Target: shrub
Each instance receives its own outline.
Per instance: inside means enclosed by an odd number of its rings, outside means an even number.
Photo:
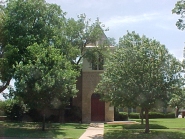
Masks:
[[[161,112],[149,112],[149,119],[162,118],[175,118],[175,114],[173,113],[169,113],[165,114]],[[139,119],[140,117],[140,113],[130,113],[129,116],[129,118],[134,119]],[[145,120],[145,114],[143,115],[144,117]]]
[[[128,113],[126,112],[119,112],[119,117],[120,121],[127,121],[128,119]]]
[[[167,118],[175,118],[175,114],[173,113],[168,113],[164,115],[166,119]]]
[[[165,118],[165,117],[164,113],[158,112],[149,112],[149,119],[161,118]]]
[[[128,120],[128,113],[126,112],[119,112],[117,108],[115,108],[114,111],[114,120],[117,121],[124,121]]]
[[[22,120],[23,114],[27,112],[27,111],[26,107],[24,103],[18,100],[14,99],[8,99],[10,100],[6,100],[4,103],[4,110],[5,114],[7,117],[9,119],[13,121],[18,121]]]
[[[140,119],[140,113],[129,113],[128,117],[129,115],[129,118],[134,119]]]

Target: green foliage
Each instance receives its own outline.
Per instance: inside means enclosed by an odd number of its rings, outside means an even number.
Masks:
[[[119,112],[119,119],[122,121],[127,121],[128,119],[128,113],[126,112]]]
[[[129,32],[121,38],[120,37],[119,47],[114,53],[110,54],[110,56],[107,60],[105,64],[106,70],[102,75],[102,79],[98,85],[96,91],[101,93],[105,101],[110,101],[113,105],[117,106],[121,106],[121,105],[130,107],[131,106],[138,106],[149,109],[154,107],[156,102],[167,100],[170,92],[169,91],[178,80],[180,75],[178,72],[182,69],[180,62],[171,55],[170,55],[165,47],[155,40],[149,39],[144,36],[140,37],[139,35],[134,32],[130,33]]]
[[[178,21],[176,22],[176,26],[179,28],[177,29],[184,30],[185,26],[184,20],[183,19],[185,16],[184,14],[185,10],[185,0],[180,0],[178,1],[177,2],[175,5],[174,9],[172,9],[172,13],[174,13],[181,16],[180,20],[179,18]]]
[[[183,108],[184,104],[185,104],[184,99],[185,101],[185,95],[184,88],[182,88],[184,89],[180,88],[177,90],[176,91],[173,95],[172,93],[172,97],[169,102],[169,105],[173,108],[177,107],[179,110],[179,108]]]
[[[150,132],[150,134],[145,134],[142,129],[144,128],[144,125],[138,124],[133,124],[129,125],[129,124],[122,125],[118,124],[118,125],[105,124],[104,133],[104,138],[107,139],[124,139],[122,138],[133,139],[174,139],[181,138],[183,139],[185,134],[184,131],[184,123],[183,125],[184,120],[183,118],[179,118],[167,119],[164,118],[160,119],[151,119],[150,122],[150,128],[152,129]],[[137,122],[140,122],[140,120],[137,120]]]
[[[175,114],[173,113],[165,113],[167,114],[160,112],[149,112],[149,117],[150,119],[163,118],[175,118]],[[140,119],[140,113],[129,113],[128,117],[131,119]],[[144,118],[145,120],[145,116],[144,114]]]
[[[62,43],[61,41],[62,45],[65,41],[65,45],[66,43],[70,49],[64,51],[65,53],[70,54],[71,54],[71,57],[73,57],[73,63],[77,64],[78,65],[81,63],[84,57],[88,59],[91,63],[95,56],[95,61],[97,58],[97,54],[103,52],[102,49],[105,50],[110,45],[108,42],[108,40],[104,33],[105,30],[106,32],[106,29],[104,29],[104,25],[100,22],[98,18],[93,22],[92,23],[91,19],[87,19],[86,15],[84,14],[80,14],[82,15],[79,15],[77,20],[76,20],[73,18],[68,19],[66,22],[66,35],[68,36]],[[89,45],[92,46],[99,46],[90,49],[86,49]]]
[[[134,119],[139,119],[140,117],[140,113],[129,113],[128,117],[129,115],[129,118]]]
[[[183,131],[184,130],[167,130],[166,132],[166,129],[157,130],[153,130],[149,133],[151,134],[144,134],[142,130],[137,130],[139,129],[135,130],[134,129],[130,130],[132,129],[127,130],[123,129],[125,130],[106,130],[104,133],[104,139],[174,139],[181,138],[183,139],[185,135]]]
[[[27,105],[28,103],[30,107],[44,108],[52,106],[55,107],[59,107],[63,104],[65,106],[68,102],[69,98],[75,96],[77,91],[76,88],[76,77],[78,76],[78,72],[73,69],[73,65],[68,61],[67,60],[65,56],[63,56],[60,50],[55,48],[51,46],[47,47],[45,47],[42,45],[35,44],[33,45],[28,47],[27,50],[29,53],[29,59],[27,65],[23,64],[24,62],[17,63],[15,67],[16,70],[15,75],[15,82],[16,90],[15,94],[16,96],[20,96],[24,100]]]
[[[149,112],[149,117],[150,119],[163,118],[175,118],[175,114],[173,113],[168,113],[164,114],[166,113],[156,112]]]
[[[6,137],[11,138],[9,137],[24,138],[53,138],[62,139],[66,138],[75,139],[79,139],[82,134],[84,133],[88,126],[88,124],[70,123],[63,124],[57,123],[50,123],[46,124],[46,127],[50,128],[44,132],[40,130],[41,127],[41,123],[29,122],[30,123],[22,122],[17,122],[19,123],[11,122],[0,122],[0,127],[1,125],[0,132],[0,136]]]
[[[149,112],[149,118],[151,119],[160,118],[164,118],[165,117],[164,113],[156,112]]]
[[[9,118],[7,119],[13,120],[11,121],[20,120],[18,121],[22,120],[23,115],[28,111],[28,109],[26,105],[21,101],[16,99],[11,99],[4,101],[4,105],[3,107],[5,115]]]
[[[115,38],[112,38],[108,37],[108,42],[109,42],[111,46],[117,46],[117,44]]]
[[[166,113],[164,116],[164,118],[175,118],[175,114],[173,113]]]
[[[128,119],[128,113],[126,112],[119,112],[115,107],[114,112],[114,120],[117,121],[127,121]]]
[[[48,3],[44,0],[36,1],[38,0],[9,0],[6,5],[2,12],[0,11],[0,30],[0,79],[2,83],[0,87],[0,92],[6,89],[14,75],[16,68],[12,68],[22,61],[24,65],[30,62],[29,53],[27,47],[31,46],[34,44],[42,45],[45,47],[52,46],[60,50],[63,56],[64,54],[66,58],[70,62],[75,66],[72,68],[80,70],[83,57],[92,57],[93,53],[92,55],[86,54],[86,48],[88,44],[90,45],[92,44],[97,46],[97,41],[99,46],[103,47],[108,45],[107,39],[104,33],[105,29],[99,19],[93,22],[89,19],[87,19],[85,14],[79,15],[77,20],[70,18],[69,19],[65,18],[66,13],[62,11],[58,5]]]
[[[33,0],[9,0],[3,10],[3,19],[0,23],[0,76],[0,80],[3,84],[0,84],[0,92],[6,89],[10,82],[14,74],[15,70],[13,66],[21,61],[28,62],[24,61],[27,56],[28,58],[27,47],[35,43],[40,44],[45,43],[49,44],[52,42],[54,43],[56,37],[58,32],[62,28],[65,21],[64,14],[60,8],[60,7],[54,4],[49,4],[44,1],[46,0],[39,0],[41,1]]]
[[[174,92],[172,95],[170,100],[168,104],[169,104],[170,107],[175,108],[176,108],[176,117],[178,117],[179,111],[179,109],[183,108],[185,103],[185,96],[184,87],[181,87],[185,84],[181,84],[180,88],[179,86],[174,86],[173,92]]]
[[[130,107],[134,107],[138,106],[144,109],[146,115],[148,115],[149,110],[156,106],[157,103],[165,103],[170,100],[171,95],[174,91],[174,86],[179,83],[182,77],[180,73],[182,69],[181,62],[171,55],[165,47],[165,46],[160,44],[158,41],[150,39],[145,36],[140,37],[139,35],[134,32],[129,32],[121,38],[120,37],[119,44],[119,48],[110,55],[106,61],[105,66],[105,72],[101,75],[102,79],[96,88],[95,92],[100,92],[104,100],[111,102],[113,106]],[[147,117],[145,132],[149,133],[149,121]]]

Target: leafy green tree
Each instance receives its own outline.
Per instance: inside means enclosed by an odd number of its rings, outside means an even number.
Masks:
[[[21,97],[27,105],[31,108],[36,108],[44,110],[47,108],[63,106],[64,108],[68,103],[70,97],[74,97],[77,93],[76,86],[76,77],[78,76],[78,72],[73,69],[73,65],[67,60],[66,56],[62,55],[60,49],[55,48],[52,46],[47,47],[43,45],[34,44],[34,45],[27,47],[27,51],[29,54],[29,59],[27,63],[23,65],[24,61],[19,62],[15,67],[15,76],[14,74],[15,82],[15,86],[16,90],[15,95]],[[43,118],[45,114],[43,110]]]
[[[70,47],[72,49],[65,50],[65,53],[72,54],[73,54],[72,64],[79,65],[81,64],[84,57],[87,57],[85,58],[90,59],[94,56],[94,52],[101,51],[103,52],[102,49],[106,50],[106,47],[109,46],[107,37],[105,36],[104,31],[107,31],[107,29],[104,29],[104,25],[100,22],[98,18],[93,23],[90,18],[88,20],[85,14],[80,14],[82,15],[79,15],[77,20],[76,20],[73,18],[68,19],[66,23],[66,34],[67,38],[63,41],[62,41],[60,46],[66,45]],[[91,49],[87,49],[89,50],[87,51],[86,47],[90,45],[93,46],[98,46]]]
[[[31,45],[35,43],[39,44],[46,43],[60,49],[63,54],[67,56],[65,57],[74,64],[74,68],[79,70],[81,69],[80,65],[84,57],[92,57],[93,53],[89,53],[87,54],[85,49],[87,45],[91,44],[101,46],[107,44],[107,38],[105,37],[102,23],[98,19],[94,22],[92,22],[86,18],[85,14],[79,15],[77,20],[72,18],[66,19],[65,14],[60,8],[60,7],[54,4],[49,4],[42,0],[39,1],[35,0],[11,0],[7,2],[7,5],[4,10],[5,16],[0,37],[3,36],[3,40],[0,51],[1,51],[0,64],[0,78],[1,82],[0,87],[0,92],[6,89],[14,75],[15,69],[13,66],[17,62],[24,61],[24,64],[28,63],[24,60],[28,56],[26,48]],[[99,52],[99,48],[94,48],[97,49]]]
[[[96,88],[96,92],[101,92],[104,101],[109,101],[115,106],[130,107],[134,107],[138,106],[142,108],[145,112],[146,123],[145,132],[148,133],[149,131],[149,119],[148,114],[149,110],[156,106],[155,104],[169,99],[170,95],[170,91],[173,84],[175,84],[180,76],[181,75],[177,73],[181,70],[181,65],[179,61],[171,55],[168,52],[164,45],[161,45],[158,41],[150,39],[144,36],[140,37],[139,35],[134,32],[130,33],[129,32],[119,40],[119,47],[114,53],[110,54],[110,56],[107,60],[105,66],[106,70],[102,75],[102,79]]]
[[[175,92],[173,93],[171,98],[169,102],[170,107],[171,107],[176,109],[175,116],[178,117],[179,111],[179,109],[183,108],[185,103],[184,100],[185,102],[185,94],[184,89],[185,88],[181,87],[176,86],[178,87],[174,87]]]
[[[10,120],[15,121],[15,120],[17,121],[21,120],[24,114],[28,111],[28,107],[26,105],[23,101],[17,98],[13,98],[15,99],[11,99],[4,101],[3,102],[3,107],[4,113]]]
[[[9,84],[13,76],[15,71],[13,66],[17,62],[23,61],[27,56],[27,47],[35,43],[39,44],[46,43],[50,44],[51,43],[55,43],[54,41],[59,29],[60,31],[63,27],[65,22],[65,14],[60,8],[60,7],[54,4],[49,4],[44,1],[46,0],[9,0],[6,6],[3,11],[4,15],[2,27],[0,26],[1,31],[0,36],[0,65],[1,63],[0,70],[0,78],[1,82],[0,87],[0,92],[2,92]]]
[[[108,37],[108,42],[109,42],[111,46],[117,46],[117,44],[115,38]]]
[[[180,20],[179,18],[178,21],[176,22],[176,26],[179,28],[177,29],[184,30],[185,26],[184,20],[183,19],[185,16],[185,0],[180,0],[178,1],[177,2],[175,5],[174,9],[172,9],[172,13],[174,13],[181,16]]]
[[[9,82],[6,82],[5,76],[7,75],[5,75],[6,71],[5,73],[6,69],[6,62],[4,58],[4,52],[3,45],[4,39],[3,32],[4,18],[5,18],[4,7],[2,4],[3,4],[2,0],[0,3],[0,82],[1,80],[0,85],[0,94],[3,90],[7,89],[6,88],[9,84]]]

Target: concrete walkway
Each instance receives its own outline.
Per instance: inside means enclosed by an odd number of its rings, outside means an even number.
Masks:
[[[104,123],[91,123],[90,125],[82,135],[79,139],[103,139],[104,129]]]

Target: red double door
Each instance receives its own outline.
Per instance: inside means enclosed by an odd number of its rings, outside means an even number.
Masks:
[[[101,101],[100,100],[100,95],[98,94],[93,94],[91,97],[91,121],[105,121],[105,102]]]

